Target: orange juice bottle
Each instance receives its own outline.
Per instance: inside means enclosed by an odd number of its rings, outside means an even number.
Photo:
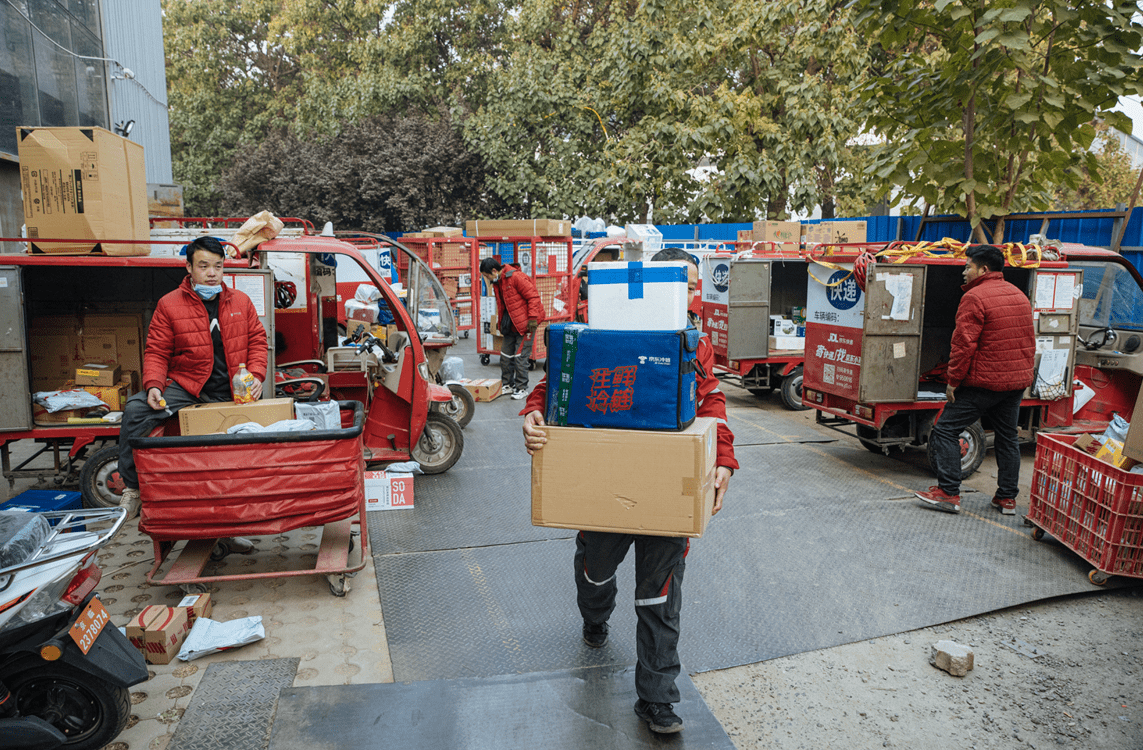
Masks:
[[[232,377],[232,392],[234,402],[240,404],[252,403],[256,400],[253,394],[253,387],[255,382],[255,378],[246,368],[245,364],[241,363],[238,373]]]

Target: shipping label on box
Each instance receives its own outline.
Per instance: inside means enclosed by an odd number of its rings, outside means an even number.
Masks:
[[[223,402],[196,404],[183,408],[178,412],[181,434],[185,436],[223,433],[234,425],[254,422],[266,427],[276,422],[294,418],[294,402],[292,398],[280,398],[278,399],[267,399],[247,404],[236,404],[232,402]]]
[[[93,363],[86,363],[75,370],[74,383],[79,386],[115,386],[121,379],[121,369],[118,364],[112,365]]]
[[[380,471],[365,471],[364,476],[366,507],[367,511],[414,508],[414,482],[412,473],[407,473]]]
[[[652,535],[700,537],[706,529],[714,502],[714,478],[717,456],[717,420],[699,417],[684,431],[639,431],[547,426],[548,443],[532,456],[532,523],[536,526]],[[615,456],[623,456],[626,460],[616,461]]]
[[[830,223],[829,236],[827,241],[841,244],[850,243],[862,243],[866,242],[867,227],[867,222],[863,221],[836,221]]]
[[[589,326],[593,329],[635,331],[678,331],[687,327],[688,279],[688,263],[680,261],[663,263],[621,262],[588,263]]]

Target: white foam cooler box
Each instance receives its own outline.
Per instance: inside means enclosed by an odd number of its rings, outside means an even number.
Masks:
[[[683,261],[653,263],[633,262],[601,262],[588,264],[589,327],[593,329],[619,331],[623,330],[678,331],[687,328],[688,276],[688,263]]]

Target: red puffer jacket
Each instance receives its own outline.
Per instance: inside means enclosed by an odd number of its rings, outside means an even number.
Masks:
[[[708,337],[704,334],[700,339],[696,353],[696,357],[699,369],[696,375],[696,416],[714,418],[717,422],[717,451],[716,465],[736,470],[740,467],[735,457],[733,445],[734,436],[726,421],[725,395],[720,389],[720,382],[713,373],[714,357],[713,348]],[[519,414],[523,416],[533,411],[544,413],[546,404],[547,379],[546,375],[529,394],[524,408]]]
[[[520,335],[527,335],[527,324],[529,320],[543,321],[544,312],[540,295],[533,281],[518,268],[505,264],[499,280],[494,285],[496,293],[499,320],[503,320],[506,313],[510,316],[513,326]]]
[[[205,305],[187,276],[179,287],[161,298],[155,309],[147,334],[143,371],[143,389],[164,388],[169,380],[174,380],[196,398],[211,375],[214,362],[214,352]],[[251,300],[243,293],[223,284],[218,315],[227,366],[232,376],[243,362],[250,373],[260,381],[265,381],[267,372],[267,336]]]
[[[965,293],[959,304],[947,373],[948,384],[957,387],[963,385],[995,391],[1006,391],[1026,388],[1032,384],[1035,343],[1032,309],[1028,297],[1015,286],[1004,280],[1002,272],[987,272],[962,287]]]

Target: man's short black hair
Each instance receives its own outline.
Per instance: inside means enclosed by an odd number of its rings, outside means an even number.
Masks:
[[[495,258],[490,257],[482,259],[479,268],[480,274],[490,274],[494,271],[502,268],[501,262]]]
[[[653,255],[650,262],[686,261],[693,265],[698,269],[698,264],[695,258],[691,254],[684,250],[679,248],[664,248]]]
[[[199,250],[204,251],[221,257],[225,260],[226,254],[224,247],[219,240],[213,237],[199,237],[187,245],[187,261],[188,265],[193,265],[195,252]]]
[[[965,254],[967,258],[972,260],[976,265],[984,268],[990,272],[1002,271],[1004,267],[1005,261],[1003,254],[998,248],[990,245],[971,245],[966,249]]]

